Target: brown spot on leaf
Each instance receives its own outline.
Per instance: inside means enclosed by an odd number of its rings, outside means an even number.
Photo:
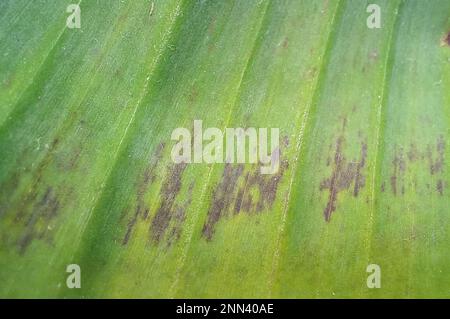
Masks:
[[[419,153],[417,146],[413,143],[412,144],[411,142],[410,147],[407,153],[408,159],[411,162],[413,162],[417,160],[418,159],[420,154]]]
[[[241,210],[242,203],[244,198],[245,187],[241,187],[243,188],[239,188],[236,198],[234,209],[235,214],[236,213],[239,213]],[[247,173],[245,177],[244,184],[245,185],[247,184],[249,177],[249,173]]]
[[[227,211],[231,204],[233,199],[233,191],[235,190],[238,179],[241,175],[243,171],[243,165],[236,165],[234,168],[231,164],[227,163],[224,170],[221,181],[214,191],[212,205],[208,211],[207,220],[203,227],[202,233],[209,241],[212,237],[214,232],[214,227],[215,225],[226,211]]]
[[[444,185],[444,184],[442,180],[438,180],[436,187],[437,190],[441,196],[443,195]]]
[[[180,214],[184,214],[184,209],[180,210],[180,206],[176,204],[176,198],[181,189],[182,175],[186,167],[187,163],[182,163],[178,164],[173,164],[169,170],[168,174],[164,182],[160,193],[162,200],[160,205],[151,223],[150,228],[152,242],[159,243],[164,237],[172,219],[176,216],[180,220]]]
[[[359,193],[360,186],[364,186],[365,182],[365,178],[361,173],[362,168],[365,166],[365,160],[367,156],[367,145],[364,143],[362,143],[361,150],[361,157],[360,162],[357,163],[355,179],[354,186],[354,196],[357,197]]]
[[[133,229],[136,223],[138,215],[140,211],[140,208],[138,204],[138,208],[136,210],[135,214],[132,219],[128,222],[127,226],[127,230],[125,235],[122,241],[122,245],[126,245],[127,244],[129,240]]]
[[[403,176],[404,172],[406,168],[406,164],[402,147],[398,150],[396,149],[393,161],[392,160],[393,168],[393,174],[392,174],[390,179],[391,183],[391,188],[394,195],[397,195],[398,191],[398,181],[400,176]]]
[[[251,174],[245,187],[250,190],[254,187],[258,192],[258,202],[252,203],[251,198],[247,199],[249,202],[249,207],[254,207],[254,211],[261,212],[267,208],[271,208],[273,203],[275,200],[279,183],[283,175],[285,170],[288,168],[288,164],[287,160],[283,160],[280,164],[279,170],[276,174],[270,175],[261,174],[259,168]],[[245,194],[251,195],[248,191],[244,193],[244,201],[245,199]],[[250,212],[252,211],[248,208],[244,211]]]
[[[143,218],[145,221],[148,217],[149,213],[149,209],[146,204],[144,198],[146,192],[150,184],[155,180],[156,176],[156,169],[159,162],[160,162],[165,145],[164,143],[160,143],[157,147],[155,151],[150,158],[149,163],[145,170],[143,175],[137,186],[137,201],[135,210],[132,218],[128,221],[127,226],[127,230],[122,241],[122,245],[126,245],[131,237],[133,230],[139,217]]]
[[[207,240],[211,240],[215,230],[215,226],[220,219],[229,215],[232,211],[234,215],[243,212],[248,214],[259,213],[271,208],[275,200],[279,184],[288,166],[288,160],[281,160],[278,172],[274,174],[261,174],[259,166],[244,175],[242,183],[239,183],[239,179],[243,176],[244,166],[241,164],[234,165],[230,164],[226,164],[221,179],[215,189],[212,198],[212,203],[209,209],[205,223],[202,230],[202,234]],[[283,147],[289,144],[288,138],[284,138],[282,145]]]
[[[326,221],[329,222],[332,214],[336,209],[336,204],[338,195],[342,190],[349,189],[352,184],[353,186],[353,195],[357,197],[361,188],[365,185],[365,178],[361,171],[364,168],[367,155],[367,146],[365,142],[361,143],[360,157],[358,161],[354,161],[348,162],[343,153],[344,136],[340,136],[336,141],[335,148],[333,171],[330,177],[322,181],[320,185],[320,190],[328,189],[329,191],[328,201],[323,213]]]
[[[48,187],[46,191],[37,204],[31,207],[31,214],[28,215],[25,221],[25,229],[17,243],[19,247],[19,252],[23,254],[34,238],[41,239],[47,238],[51,242],[51,238],[47,236],[49,231],[51,228],[50,223],[57,215],[60,207],[60,203],[52,187]]]
[[[436,144],[437,158],[433,158],[433,154],[430,147],[429,146],[427,152],[428,156],[430,165],[430,174],[433,175],[442,172],[444,162],[445,142],[442,136],[439,136],[439,137]]]
[[[394,158],[392,162],[393,168],[392,174],[390,178],[392,192],[394,195],[405,194],[409,184],[405,184],[404,177],[406,171],[408,167],[413,165],[416,162],[421,163],[420,165],[427,163],[428,170],[430,175],[437,175],[442,174],[445,165],[445,140],[441,134],[437,139],[435,146],[428,144],[425,149],[422,150],[417,147],[415,143],[411,143],[407,152],[405,154],[402,147],[395,147]],[[445,183],[441,182],[436,188],[439,193],[445,188]],[[411,186],[417,189],[419,183],[415,178],[412,182]],[[424,184],[427,189],[431,189],[430,181]]]

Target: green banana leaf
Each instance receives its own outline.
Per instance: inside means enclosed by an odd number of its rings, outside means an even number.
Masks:
[[[0,297],[27,298],[382,298],[450,298],[450,16],[450,0],[271,0],[199,0],[79,1],[80,29],[67,26],[69,0],[4,0],[0,2]],[[261,174],[259,165],[248,163],[174,163],[171,154],[175,142],[170,137],[175,128],[192,129],[195,120],[201,120],[204,128],[279,128],[279,170],[274,174]],[[68,286],[68,264],[80,265],[80,289]],[[381,28],[368,28],[369,4],[379,5]],[[382,283],[374,288],[368,285],[371,264],[379,267]]]

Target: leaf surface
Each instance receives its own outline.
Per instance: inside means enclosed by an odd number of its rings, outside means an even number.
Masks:
[[[0,6],[0,297],[104,297],[175,298],[216,297],[241,298],[296,297],[343,298],[450,297],[449,245],[450,241],[449,197],[450,79],[450,48],[446,40],[450,29],[450,1],[378,0],[382,21],[380,30],[367,28],[367,7],[372,1],[341,0],[301,1],[201,1],[179,0],[151,1],[81,1],[81,29],[70,29],[65,26],[67,1],[5,1]],[[276,174],[262,175],[258,164],[177,164],[172,161],[172,132],[177,128],[193,129],[195,120],[201,120],[204,128],[280,128],[280,166]],[[82,269],[82,289],[67,289],[65,267],[77,263]],[[366,267],[372,263],[381,266],[382,289],[368,289]]]

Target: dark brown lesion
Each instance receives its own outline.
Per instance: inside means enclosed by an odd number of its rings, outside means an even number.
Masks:
[[[406,169],[406,164],[403,147],[398,149],[396,147],[395,151],[394,158],[392,162],[393,168],[393,172],[390,178],[391,185],[391,189],[394,195],[397,195],[399,190],[399,180],[401,180],[403,184],[403,179],[404,173]],[[403,187],[402,185],[402,189],[404,189]]]
[[[150,227],[150,234],[151,240],[155,243],[160,243],[164,237],[170,225],[170,223],[175,216],[184,220],[184,209],[181,209],[179,205],[176,204],[176,198],[181,190],[182,184],[182,175],[186,167],[187,163],[181,163],[179,164],[173,164],[169,170],[168,175],[163,183],[163,185],[160,194],[162,201],[153,218]]]
[[[258,213],[263,211],[266,209],[271,208],[276,198],[277,191],[280,180],[288,166],[287,160],[283,160],[280,165],[278,172],[272,175],[261,174],[259,169],[254,170],[251,174],[249,171],[246,175],[244,186],[238,190],[238,194],[241,193],[241,196],[236,198],[235,207],[235,213],[238,213],[242,210],[246,212],[254,212]],[[254,199],[252,195],[252,191],[257,192],[257,197]],[[237,204],[239,200],[240,204]]]
[[[20,254],[24,254],[31,243],[34,239],[44,240],[50,243],[52,242],[51,227],[51,223],[58,215],[60,207],[60,201],[56,194],[55,190],[49,186],[38,202],[31,207],[29,215],[25,213],[25,207],[23,207],[21,217],[15,221],[23,223],[24,230],[17,242]]]
[[[253,214],[262,213],[271,209],[276,199],[279,185],[289,165],[287,159],[282,159],[279,168],[276,174],[261,174],[259,165],[245,172],[243,164],[226,164],[220,180],[213,192],[211,205],[208,211],[206,220],[203,226],[202,232],[202,236],[208,240],[212,240],[217,223],[224,217],[231,217],[240,213]],[[283,137],[281,148],[284,149],[289,145],[288,137]],[[280,158],[282,152],[280,149]]]
[[[420,157],[420,153],[415,143],[410,143],[410,145],[409,149],[407,153],[408,160],[411,162],[413,162],[417,161]]]
[[[72,200],[71,195],[74,189],[63,183],[57,185],[46,182],[44,178],[46,170],[54,160],[53,156],[60,144],[60,139],[56,136],[49,145],[46,145],[46,154],[35,170],[30,170],[27,164],[23,165],[27,168],[23,171],[16,171],[6,183],[1,187],[8,187],[8,192],[21,194],[17,201],[11,201],[7,198],[1,198],[8,211],[14,212],[11,221],[11,227],[18,227],[16,235],[10,237],[7,244],[17,245],[20,254],[24,254],[34,240],[41,240],[52,246],[53,242],[53,228],[56,227],[55,220],[62,206],[62,201]],[[20,187],[23,177],[31,172],[32,176],[31,185],[27,188],[27,192]],[[23,152],[21,159],[29,155],[29,150]]]
[[[122,240],[122,245],[126,245],[129,241],[132,235],[137,222],[138,222],[139,218],[146,220],[148,217],[150,211],[145,200],[145,195],[147,191],[151,184],[155,181],[156,177],[157,165],[161,160],[165,146],[165,143],[160,143],[152,154],[149,159],[149,163],[142,175],[137,185],[136,204],[133,215],[127,222],[127,229],[125,234]],[[124,215],[128,214],[128,209],[124,210]]]
[[[362,143],[361,148],[361,154],[360,158],[361,158],[360,162],[357,163],[355,180],[354,183],[354,190],[353,194],[356,198],[358,196],[360,188],[365,185],[365,178],[362,174],[362,169],[364,168],[367,155],[367,145],[366,143]]]
[[[444,191],[444,183],[441,179],[439,180],[438,180],[436,185],[436,189],[441,196],[443,195]]]
[[[337,199],[339,193],[344,190],[349,190],[353,184],[352,191],[354,197],[358,197],[361,188],[365,186],[365,177],[363,173],[363,169],[366,165],[367,151],[367,142],[361,142],[359,160],[349,162],[343,154],[343,147],[345,139],[342,135],[337,138],[335,145],[335,151],[333,161],[333,169],[330,177],[322,181],[320,185],[320,191],[328,190],[329,194],[327,204],[323,212],[325,221],[330,222],[332,213],[336,211]],[[345,121],[344,123],[344,128],[345,130]]]
[[[435,190],[442,196],[447,183],[442,178],[443,171],[445,166],[445,151],[446,143],[442,134],[437,139],[435,144],[429,144],[421,150],[415,143],[410,143],[409,148],[405,153],[403,147],[395,146],[394,153],[394,157],[392,161],[392,173],[390,177],[391,190],[394,195],[405,194],[409,185],[405,184],[404,178],[407,170],[416,162],[427,166],[430,177],[435,176],[438,180],[435,185]],[[434,189],[431,185],[436,182],[427,181],[425,185],[427,189]],[[420,186],[418,181],[415,178],[412,182],[411,186],[415,188]]]
[[[433,175],[437,174],[442,172],[444,163],[445,143],[443,136],[439,136],[438,140],[437,141],[435,151],[436,149],[437,156],[438,157],[434,158],[433,153],[431,149],[431,146],[428,147],[427,155],[429,160],[430,174]]]
[[[191,183],[188,189],[187,199],[183,203],[176,205],[172,215],[172,220],[168,231],[167,232],[167,247],[170,247],[174,243],[180,239],[184,223],[186,219],[186,213],[187,207],[189,207],[192,201],[192,195],[194,187],[194,183]]]
[[[243,165],[241,164],[233,166],[232,164],[226,163],[224,171],[221,180],[218,185],[214,190],[212,203],[207,215],[207,219],[202,230],[202,234],[209,240],[211,239],[214,233],[214,227],[219,220],[229,209],[233,202],[234,194],[239,177],[241,176],[244,169]]]
[[[161,201],[150,222],[150,209],[145,197],[149,189],[157,179],[157,175],[158,165],[161,161],[165,144],[161,143],[157,148],[150,158],[149,164],[143,173],[137,185],[136,203],[132,217],[128,220],[125,234],[122,240],[122,245],[128,244],[138,223],[149,223],[148,229],[150,243],[159,244],[164,242],[169,246],[180,238],[183,224],[186,216],[185,211],[190,204],[192,198],[193,184],[189,185],[187,200],[183,203],[177,203],[177,198],[182,189],[182,177],[187,165],[186,163],[174,164],[167,165],[167,173],[162,183],[159,193],[159,197]],[[126,216],[129,212],[128,207],[122,214]]]

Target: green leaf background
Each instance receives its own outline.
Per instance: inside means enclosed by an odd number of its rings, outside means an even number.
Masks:
[[[448,167],[450,128],[450,0],[313,0],[248,1],[230,0],[81,1],[81,29],[66,28],[68,0],[4,0],[0,2],[0,297],[167,298],[221,297],[234,298],[412,298],[450,298],[450,172]],[[171,132],[178,127],[191,128],[195,119],[202,119],[204,127],[258,127],[281,128],[281,167],[276,175],[261,175],[256,165],[195,164],[177,165],[171,161]],[[81,289],[66,288],[66,265],[75,263],[81,265]],[[381,7],[381,29],[368,29],[366,7],[373,2]],[[381,265],[381,289],[369,289],[366,284],[368,264]]]

